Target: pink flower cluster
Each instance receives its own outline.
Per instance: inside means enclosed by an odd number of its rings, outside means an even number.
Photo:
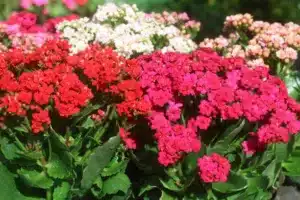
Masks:
[[[71,20],[79,18],[77,15],[69,15],[69,16],[53,18],[46,20],[44,24],[37,24],[37,15],[24,11],[20,12],[16,12],[11,15],[6,21],[1,22],[0,27],[1,25],[0,32],[2,36],[1,40],[7,39],[11,41],[10,48],[19,48],[26,52],[31,52],[38,47],[42,46],[47,40],[50,40],[58,37],[55,27],[57,24],[64,20]],[[3,48],[0,49],[3,51],[7,50],[7,49],[3,43]]]
[[[226,158],[219,155],[219,154],[214,153],[209,156],[203,156],[202,158],[198,159],[199,175],[202,181],[206,183],[221,182],[226,182],[230,171],[231,166],[229,162]]]
[[[288,96],[285,84],[277,77],[269,75],[268,68],[260,67],[251,70],[242,58],[224,58],[209,49],[200,49],[190,54],[168,53],[163,54],[159,52],[138,57],[142,70],[140,81],[145,93],[144,98],[152,104],[152,113],[149,117],[150,126],[155,132],[155,138],[158,142],[159,156],[158,160],[162,165],[167,166],[175,163],[186,153],[199,151],[201,144],[201,133],[213,125],[216,119],[231,120],[245,119],[250,123],[259,124],[258,130],[254,133],[249,134],[249,139],[243,143],[244,151],[248,153],[263,150],[266,145],[281,142],[288,142],[290,134],[297,134],[300,130],[300,123],[299,119],[300,105]]]
[[[37,6],[39,7],[44,6],[52,2],[48,0],[21,0],[20,5],[23,9],[28,9],[32,6]],[[64,5],[65,3],[65,5],[68,9],[73,10],[77,8],[79,6],[84,6],[87,2],[88,4],[88,0],[61,0]]]
[[[300,49],[300,26],[291,22],[286,24],[274,23],[270,23],[262,21],[253,21],[253,17],[248,14],[238,14],[236,15],[228,16],[224,24],[225,33],[229,34],[229,37],[225,37],[221,36],[214,39],[206,39],[200,43],[200,47],[208,47],[213,48],[220,52],[227,57],[233,57],[237,55],[246,58],[250,67],[261,66],[267,66],[274,62],[280,62],[286,65],[291,65],[297,58],[297,53]],[[236,51],[232,52],[233,47],[235,46]]]
[[[160,22],[167,25],[173,25],[179,28],[182,32],[182,33],[188,37],[192,37],[191,36],[192,33],[196,33],[200,30],[201,24],[200,22],[193,20],[191,20],[187,14],[188,13],[180,13],[174,12],[170,13],[166,11],[165,11],[161,13],[151,13],[150,15]]]

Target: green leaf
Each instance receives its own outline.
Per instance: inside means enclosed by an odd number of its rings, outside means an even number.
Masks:
[[[217,191],[221,193],[227,193],[240,191],[246,189],[248,186],[247,180],[241,175],[234,173],[236,172],[231,171],[229,176],[227,182],[223,183],[221,182],[212,184],[212,188],[216,191]]]
[[[129,179],[126,174],[120,173],[116,175],[111,177],[104,181],[103,186],[103,193],[108,194],[115,194],[119,191],[126,193],[127,191],[130,187],[131,183]]]
[[[167,180],[165,180],[161,178],[159,178],[159,179],[161,183],[164,187],[164,188],[168,189],[172,191],[178,192],[183,190],[184,189],[183,186],[178,185],[173,179],[169,177]]]
[[[160,183],[157,177],[150,177],[150,178],[146,180],[144,185],[140,187],[140,191],[138,195],[138,196],[142,196],[145,192],[152,190],[156,188],[159,188],[160,184]]]
[[[296,157],[292,157],[287,161],[282,163],[282,167],[286,170],[285,174],[291,176],[300,176],[300,168],[299,166],[300,160],[299,156],[298,158]]]
[[[101,177],[99,176],[98,176],[91,190],[94,196],[100,198],[102,197],[100,196],[105,196],[101,193],[102,191],[103,185],[103,181]]]
[[[30,152],[20,152],[18,153],[20,156],[21,157],[28,160],[33,160],[33,161],[41,159],[43,157],[43,153],[40,151],[36,152],[38,151],[34,151]]]
[[[93,128],[95,125],[94,121],[89,117],[87,117],[87,118],[83,124],[81,126],[86,129]]]
[[[236,124],[229,126],[221,136],[221,137],[217,139],[219,139],[221,143],[223,143],[227,144],[234,140],[234,139],[242,130],[245,125],[245,119],[241,119],[243,120],[239,120]]]
[[[58,160],[62,161],[60,162],[62,163],[68,168],[72,168],[73,164],[73,159],[72,154],[69,152],[69,148],[67,147],[65,139],[60,135],[58,134],[52,129],[52,130],[50,134],[50,142],[52,150],[51,154],[53,155],[57,154],[56,155],[60,158],[58,159],[57,160],[54,155],[54,160],[55,158],[57,162],[59,162]]]
[[[281,143],[277,143],[279,144],[274,144],[275,148],[275,152],[277,159],[279,162],[283,161],[287,159],[290,153],[289,150],[289,145],[287,144]]]
[[[120,143],[120,139],[119,135],[114,137],[110,138],[106,143],[101,146],[97,147],[90,156],[88,160],[87,165],[84,170],[83,172],[83,176],[81,182],[81,188],[85,190],[86,190],[90,189],[97,177],[104,168],[110,161],[114,154],[117,148]]]
[[[0,178],[1,176],[0,183],[0,197],[5,198],[5,200],[29,200],[34,198],[24,197],[17,189],[14,179],[14,175],[1,163],[0,164]]]
[[[101,173],[101,176],[108,177],[106,176],[111,176],[125,170],[126,166],[127,168],[128,160],[123,160],[119,162],[114,161],[116,162],[111,163],[111,165],[107,167],[105,167]]]
[[[50,138],[52,147],[54,151],[67,151],[68,149],[68,147],[66,145],[66,141],[62,136],[55,132],[55,130],[51,128]]]
[[[22,125],[13,128],[14,130],[25,133],[28,133],[29,131],[25,125],[24,124],[20,124]]]
[[[284,81],[288,90],[288,95],[297,100],[299,100],[300,96],[299,89],[300,89],[298,84],[300,83],[299,77],[300,76],[296,74],[294,75],[289,75],[285,77],[284,76]]]
[[[277,179],[279,175],[281,168],[280,162],[279,164],[277,161],[277,159],[274,159],[266,168],[263,172],[262,175],[266,176],[267,178],[268,176],[269,182],[268,187],[273,186]]]
[[[178,198],[174,196],[170,195],[170,194],[163,190],[162,189],[162,193],[160,199],[161,200],[177,200]]]
[[[198,158],[202,157],[205,153],[206,152],[206,148],[204,144],[202,144],[201,149],[198,153],[194,153],[194,152],[188,154],[184,159],[182,166],[182,170],[185,176],[191,176],[196,171],[197,167],[197,162]]]
[[[68,199],[70,190],[71,189],[71,185],[67,182],[62,182],[61,185],[55,188],[53,194],[53,200],[64,200]]]
[[[5,158],[9,160],[13,160],[18,158],[20,157],[18,153],[18,152],[22,152],[21,151],[17,146],[15,143],[9,143],[8,139],[6,138],[1,138],[0,145],[1,143],[1,150]]]
[[[248,190],[251,191],[257,191],[258,188],[265,190],[267,189],[269,182],[268,178],[265,176],[257,176],[255,177],[251,177],[247,178],[248,184]]]
[[[46,166],[48,175],[54,178],[65,179],[63,178],[68,178],[72,175],[71,166],[67,164],[69,163],[64,163],[57,154],[53,153],[52,152],[51,158],[48,162]]]
[[[74,118],[73,124],[75,125],[77,124],[84,119],[85,119],[85,117],[94,111],[99,109],[102,106],[100,105],[96,104],[98,105],[89,105],[79,113],[73,116]]]
[[[46,189],[50,188],[53,184],[54,183],[53,180],[48,177],[47,176],[45,172],[39,172],[35,170],[31,170],[21,169],[17,171],[20,177],[23,182],[32,187]]]
[[[238,134],[243,130],[246,121],[243,119],[241,120],[235,124],[228,127],[223,134],[222,133],[218,139],[218,143],[217,141],[216,144],[211,147],[211,146],[208,147],[207,152],[209,154],[213,152],[223,154],[228,151],[232,144],[231,144],[235,139]]]

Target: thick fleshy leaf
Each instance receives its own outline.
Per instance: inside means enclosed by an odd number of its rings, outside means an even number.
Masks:
[[[195,172],[197,168],[197,162],[198,158],[202,157],[205,153],[206,152],[206,148],[204,144],[202,144],[201,149],[198,153],[190,153],[185,157],[183,161],[182,168],[183,173],[187,176],[190,176],[195,173]]]
[[[33,199],[35,198],[26,197],[21,194],[17,189],[14,179],[14,175],[1,163],[0,164],[0,197],[3,198],[5,197],[5,200],[28,200]]]
[[[161,200],[176,200],[179,199],[175,196],[173,196],[167,192],[163,190],[162,189],[162,193],[160,199]]]
[[[266,176],[267,178],[268,176],[269,182],[268,187],[270,187],[274,185],[279,175],[281,168],[280,162],[279,164],[277,160],[278,159],[274,159],[266,168],[263,172],[262,175]]]
[[[157,177],[152,177],[148,178],[146,181],[145,179],[145,184],[140,187],[140,191],[138,196],[142,196],[143,195],[147,192],[157,188],[158,189],[159,189],[160,183]]]
[[[70,165],[67,164],[69,163],[64,163],[64,161],[60,159],[60,158],[57,154],[53,153],[52,152],[51,158],[48,162],[46,166],[47,170],[47,172],[51,177],[56,178],[62,179],[67,178],[71,176],[72,172],[71,170],[72,170]]]
[[[212,184],[212,188],[216,191],[222,193],[227,193],[240,191],[246,189],[248,186],[247,180],[241,175],[237,174],[234,172],[230,172],[230,174],[228,178],[227,182],[222,183],[222,182]]]
[[[101,173],[101,176],[111,176],[125,170],[128,163],[128,160],[123,160],[119,162],[115,160],[107,167],[105,167]]]
[[[114,137],[110,138],[106,143],[101,146],[97,147],[89,157],[87,164],[83,172],[83,176],[81,182],[81,188],[85,190],[86,190],[90,189],[94,182],[100,174],[101,171],[107,166],[114,154],[117,148],[120,143],[120,139],[119,135]]]
[[[127,191],[130,187],[131,183],[127,175],[122,173],[120,173],[116,175],[109,178],[103,182],[103,193],[108,194],[115,194],[120,191],[127,193]]]
[[[64,200],[68,199],[70,190],[71,189],[71,185],[67,182],[62,182],[59,186],[54,189],[53,196],[53,200]]]
[[[48,177],[47,176],[45,172],[39,172],[35,170],[31,170],[21,169],[17,171],[22,181],[29,186],[38,188],[47,189],[51,187],[53,185],[54,181]]]
[[[21,151],[17,146],[15,143],[9,143],[8,139],[4,137],[2,139],[1,137],[0,143],[1,147],[1,151],[6,159],[11,160],[13,160],[18,158],[21,156],[18,153],[22,152]]]

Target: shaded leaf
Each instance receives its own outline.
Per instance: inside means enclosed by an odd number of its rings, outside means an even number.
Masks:
[[[147,179],[144,185],[140,187],[140,191],[138,195],[138,196],[142,196],[145,192],[152,190],[156,188],[159,188],[160,183],[157,177],[149,177],[151,178]]]
[[[160,199],[161,200],[177,200],[178,198],[174,196],[173,196],[165,191],[163,190],[162,189],[162,193]]]
[[[128,160],[123,160],[119,162],[115,161],[114,162],[110,164],[110,166],[104,168],[102,172],[101,171],[101,176],[111,176],[125,170],[126,166],[127,168]]]
[[[277,179],[281,168],[280,163],[277,162],[277,159],[274,159],[266,168],[263,172],[262,175],[266,176],[267,178],[268,176],[269,182],[268,187],[273,186],[276,180]]]
[[[4,137],[5,138],[1,138],[0,145],[1,143],[1,150],[3,154],[6,159],[11,160],[16,159],[20,157],[18,153],[18,152],[22,152],[21,151],[17,146],[17,145],[13,143],[9,143],[8,139]]]
[[[240,191],[245,189],[248,187],[248,183],[246,179],[241,175],[236,174],[236,173],[231,171],[229,176],[227,182],[223,183],[221,182],[212,184],[212,188],[216,191],[217,191],[221,193],[227,193]]]
[[[17,171],[22,181],[28,185],[32,187],[46,189],[50,188],[53,184],[54,183],[53,180],[48,177],[47,176],[44,172],[39,172],[35,170],[31,170],[21,169]]]
[[[97,147],[94,151],[90,156],[88,160],[87,165],[83,172],[83,176],[81,182],[81,188],[85,190],[86,190],[90,189],[92,185],[99,175],[100,173],[103,169],[110,161],[114,154],[117,148],[120,143],[120,139],[118,135],[114,137],[110,138],[106,143],[101,146]]]
[[[165,180],[161,178],[159,178],[159,179],[161,183],[164,187],[164,188],[168,189],[172,191],[177,191],[175,192],[182,191],[184,189],[183,186],[181,186],[177,183],[171,178],[169,178],[166,180]]]
[[[47,170],[47,172],[51,177],[56,178],[62,179],[67,178],[71,176],[71,170],[72,170],[70,165],[67,164],[69,163],[64,163],[57,154],[53,153],[52,154],[51,158],[48,162],[46,166]]]
[[[130,187],[131,183],[129,179],[126,174],[120,173],[116,175],[109,178],[103,182],[103,193],[108,194],[115,194],[120,191],[126,193],[127,191]]]

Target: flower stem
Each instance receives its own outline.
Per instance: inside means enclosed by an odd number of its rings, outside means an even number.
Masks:
[[[46,200],[52,200],[52,193],[51,188],[49,188],[46,193]]]

